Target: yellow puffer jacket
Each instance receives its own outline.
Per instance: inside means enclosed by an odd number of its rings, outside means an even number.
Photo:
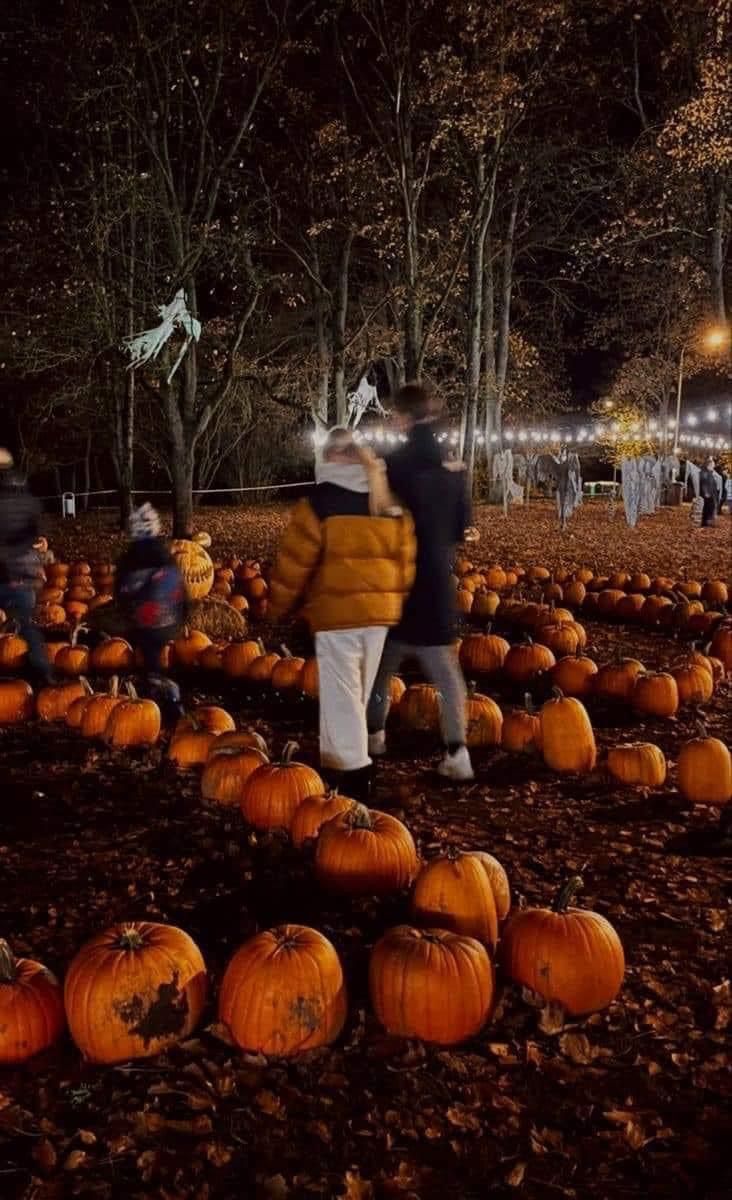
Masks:
[[[313,632],[377,626],[395,626],[401,618],[403,604],[414,582],[416,550],[413,522],[407,513],[391,516],[370,516],[368,492],[350,490],[331,481],[317,485],[311,497],[297,502],[280,548],[270,583],[270,614],[275,621],[299,608]]]

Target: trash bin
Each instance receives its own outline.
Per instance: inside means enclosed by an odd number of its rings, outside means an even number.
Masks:
[[[62,517],[65,518],[69,517],[74,518],[76,517],[75,503],[75,494],[72,492],[66,492],[62,494]]]
[[[666,484],[664,504],[668,506],[678,507],[682,505],[685,489],[685,483],[678,481]]]

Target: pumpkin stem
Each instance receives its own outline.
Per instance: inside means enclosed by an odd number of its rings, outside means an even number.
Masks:
[[[535,712],[535,708],[531,694],[527,691],[524,695],[524,705],[527,712],[532,716]]]
[[[552,689],[552,696],[555,701],[561,700],[564,698],[564,694],[560,688],[553,686]]]
[[[131,926],[124,926],[117,942],[117,948],[125,950],[138,950],[142,948],[144,944],[144,940],[139,930]]]
[[[93,690],[86,677],[80,675],[79,680],[88,696],[94,695]]]
[[[709,736],[703,715],[698,709],[694,709],[694,721],[698,737],[702,738],[706,738]]]
[[[0,939],[0,984],[5,983],[10,984],[14,982],[16,977],[16,961],[14,956],[8,943],[5,939]]]
[[[282,755],[281,764],[286,765],[290,764],[294,755],[299,749],[298,743],[293,740],[286,742]]]
[[[357,829],[372,829],[372,824],[371,815],[369,809],[364,805],[358,802],[354,802],[352,807],[346,812],[345,816],[350,826]]]
[[[293,657],[291,652],[287,646],[283,643],[280,647],[282,654],[283,658],[289,659]]]
[[[119,678],[117,675],[113,675],[110,680],[109,689],[109,695],[114,698],[118,698],[119,688]]]
[[[136,701],[139,699],[138,694],[133,684],[129,681],[126,682],[126,688],[130,701]]]
[[[559,889],[552,903],[552,911],[556,913],[562,913],[566,911],[577,892],[582,888],[584,883],[583,878],[579,875],[574,875],[567,880]]]

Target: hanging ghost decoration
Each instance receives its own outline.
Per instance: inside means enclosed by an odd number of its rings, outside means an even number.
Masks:
[[[557,509],[561,530],[565,529],[572,514],[582,502],[582,480],[579,456],[575,453],[570,453],[566,448],[562,448],[558,456],[547,454],[539,455],[536,465],[536,478],[538,483],[548,483],[555,488]]]
[[[627,523],[632,528],[636,527],[641,510],[642,491],[641,468],[639,458],[624,458],[621,464],[622,493]]]
[[[387,415],[379,399],[377,387],[370,382],[367,373],[360,379],[357,389],[348,395],[347,426],[351,428],[356,429],[365,413],[369,411],[374,411],[383,417]]]
[[[186,336],[177,357],[165,381],[169,384],[176,372],[192,341],[199,342],[201,331],[201,323],[188,310],[184,289],[179,289],[170,304],[158,306],[158,313],[161,319],[160,324],[137,335],[125,338],[122,344],[131,357],[128,369],[134,369],[156,359],[176,329],[181,328]]]

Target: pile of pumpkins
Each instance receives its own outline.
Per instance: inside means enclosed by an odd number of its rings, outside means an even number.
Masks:
[[[458,558],[454,566],[458,609],[462,615],[478,622],[499,619],[503,624],[531,630],[537,618],[562,605],[568,621],[579,610],[587,616],[682,633],[700,639],[708,638],[727,617],[730,594],[728,583],[719,579],[700,581],[691,579],[674,580],[669,577],[619,571],[609,576],[600,575],[587,568],[550,570],[540,566],[525,568],[518,565],[505,569],[498,564],[481,571],[465,558]],[[521,593],[532,589],[538,598],[528,600],[519,595],[513,598],[512,593]]]
[[[241,806],[253,828],[286,830],[297,847],[312,845],[315,876],[324,891],[344,897],[381,896],[410,891],[410,924],[389,929],[370,951],[369,982],[374,1013],[389,1033],[449,1046],[476,1035],[490,1017],[495,995],[495,962],[507,979],[532,990],[544,1003],[553,1002],[575,1017],[608,1007],[620,990],[625,968],[622,944],[611,924],[600,914],[570,906],[579,879],[562,888],[551,908],[527,908],[511,913],[510,883],[500,862],[483,851],[450,852],[422,865],[409,829],[395,817],[327,792],[315,770],[294,760],[291,747],[278,764],[261,762],[240,789]],[[207,994],[207,972],[201,953],[187,933],[173,926],[131,921],[108,929],[83,946],[70,964],[63,988],[45,967],[29,959],[15,959],[6,943],[0,943],[0,1063],[20,1063],[53,1043],[66,1025],[85,1058],[102,1064],[155,1055],[191,1033],[201,1017]],[[218,1014],[237,1046],[248,1052],[288,1057],[331,1043],[341,1033],[348,1012],[344,970],[334,947],[319,931],[299,925],[286,925],[256,934],[237,950],[224,973],[218,997]]]

